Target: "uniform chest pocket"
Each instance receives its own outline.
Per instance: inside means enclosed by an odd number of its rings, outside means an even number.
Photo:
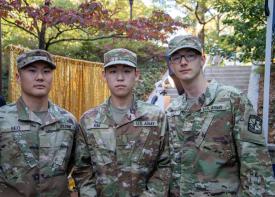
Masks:
[[[111,128],[108,127],[104,128],[91,128],[87,130],[88,139],[88,143],[90,148],[91,155],[95,157],[91,159],[96,159],[96,163],[100,165],[105,165],[113,162],[113,158],[115,154],[116,148],[116,139],[114,130]]]
[[[154,157],[153,152],[157,150],[154,149],[156,149],[153,145],[154,141],[151,141],[150,136],[152,136],[154,132],[154,130],[158,127],[154,126],[145,126],[139,125],[137,126],[129,125],[126,132],[121,135],[120,134],[117,138],[117,142],[118,152],[117,151],[118,160],[128,166],[132,165],[132,163],[137,163],[135,164],[141,165],[142,164],[144,159],[147,154],[150,154],[152,156],[147,160],[147,164],[152,163],[150,162]]]
[[[208,106],[202,108],[200,112],[200,116],[202,120],[197,121],[197,125],[200,125],[199,128],[200,133],[196,139],[196,143],[197,147],[200,147],[202,143],[206,136],[206,135],[210,137],[210,138],[215,137],[213,138],[221,139],[219,135],[231,135],[228,133],[224,133],[224,131],[230,121],[231,117],[230,107],[230,103],[225,102],[223,103],[219,103]],[[220,132],[216,131],[220,130]]]
[[[29,148],[29,144],[27,140],[29,135],[31,135],[30,126],[24,126],[20,125],[20,126],[8,128],[2,128],[0,137],[1,157],[0,155],[1,160],[0,162],[2,170],[8,180],[14,180],[16,181],[25,174],[32,168],[37,165],[37,158]]]
[[[195,143],[197,147],[200,147],[205,138],[207,134],[208,129],[215,115],[212,113],[211,113],[206,116],[206,117],[202,119],[203,121],[198,120],[197,124],[200,124],[199,129],[194,128],[194,130],[199,131],[197,134],[196,138],[195,139]],[[198,123],[199,122],[201,123]]]
[[[41,132],[39,136],[40,140],[40,161],[41,165],[47,165],[51,164],[51,170],[54,174],[55,172],[59,173],[61,171],[65,171],[67,167],[68,163],[70,157],[74,139],[75,128],[71,125],[66,125],[68,126],[61,127],[57,126],[57,127],[46,128]]]
[[[208,129],[215,115],[212,113],[205,115],[201,112],[195,112],[191,114],[174,115],[176,116],[174,116],[169,118],[170,136],[171,136],[173,141],[173,145],[175,149],[179,149],[183,148],[181,146],[187,143],[191,145],[193,142],[196,147],[200,147],[200,146],[204,139],[207,134]]]

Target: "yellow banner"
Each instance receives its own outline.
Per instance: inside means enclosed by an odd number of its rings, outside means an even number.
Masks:
[[[103,68],[102,63],[92,62],[74,59],[58,56],[53,56],[54,61],[57,66],[54,72],[53,83],[52,89],[49,96],[51,101],[71,112],[73,114],[79,119],[82,114],[87,110],[98,105],[104,101],[110,94],[107,86],[105,82],[102,78],[102,72]],[[16,57],[27,49],[11,45],[7,47],[10,56],[9,75],[8,102],[13,102],[17,100],[20,95],[21,90],[19,86],[16,81],[16,74],[17,70],[16,63]]]

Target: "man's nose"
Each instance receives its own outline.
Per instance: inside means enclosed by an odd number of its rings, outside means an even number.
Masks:
[[[187,61],[185,56],[181,56],[181,60],[180,63],[185,64],[187,64],[189,62]]]
[[[36,79],[39,80],[44,79],[44,76],[42,72],[38,71],[36,75]]]
[[[123,73],[119,72],[117,75],[117,80],[124,80],[124,76]]]

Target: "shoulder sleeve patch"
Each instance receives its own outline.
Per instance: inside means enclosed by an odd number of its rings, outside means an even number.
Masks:
[[[250,115],[249,117],[248,124],[248,131],[256,134],[261,134],[262,132],[262,119],[258,116],[254,115]]]

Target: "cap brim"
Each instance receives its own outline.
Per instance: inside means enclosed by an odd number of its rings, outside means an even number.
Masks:
[[[201,53],[203,52],[197,48],[193,46],[187,45],[183,45],[185,46],[181,46],[174,49],[168,53],[168,56],[170,56],[177,51],[181,49],[183,49],[188,48],[193,49]]]
[[[125,65],[136,68],[136,65],[134,63],[127,61],[120,60],[116,61],[112,61],[104,65],[104,68],[114,65],[116,65],[120,64]]]
[[[24,65],[20,68],[18,69],[21,69],[35,62],[40,62],[38,61],[44,62],[51,66],[51,67],[55,69],[56,67],[57,66],[53,63],[49,61],[45,60],[35,60],[31,61]]]

